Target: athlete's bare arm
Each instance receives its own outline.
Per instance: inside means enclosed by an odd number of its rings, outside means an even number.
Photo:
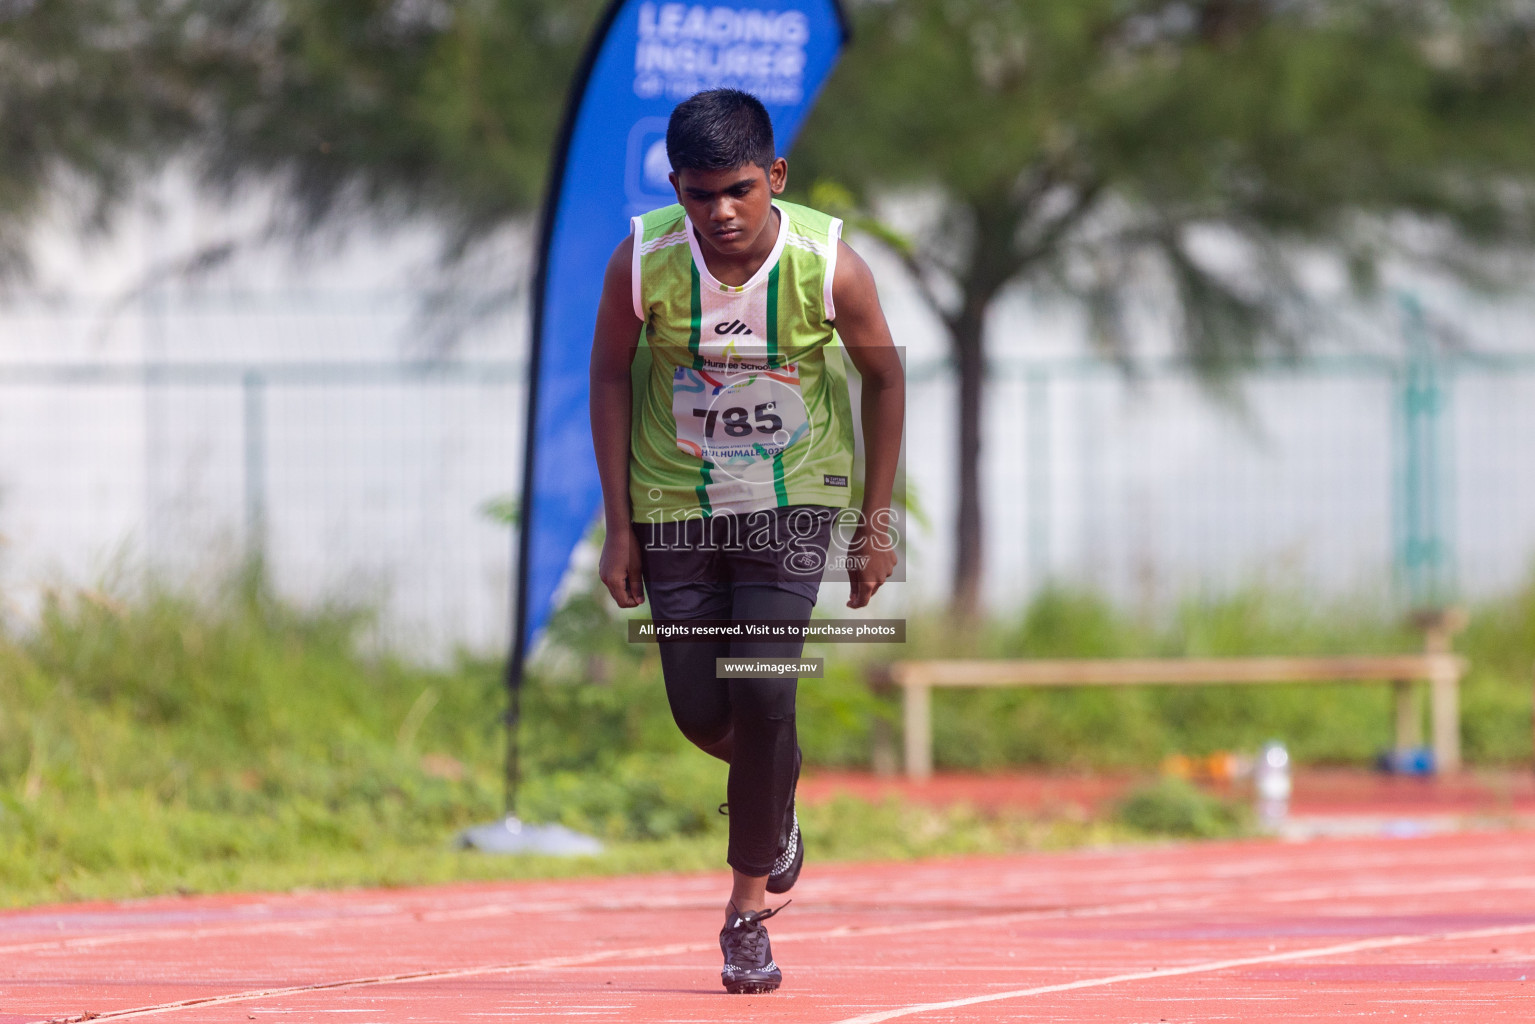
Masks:
[[[848,607],[863,608],[895,568],[897,559],[888,526],[904,420],[905,396],[904,370],[879,301],[872,273],[866,264],[845,242],[840,242],[833,281],[834,323],[846,351],[862,379],[861,419],[865,444],[865,477],[860,522],[849,548],[849,574],[852,583]]]
[[[592,434],[602,491],[606,531],[599,566],[599,576],[621,608],[637,607],[644,599],[638,545],[632,532],[629,493],[629,468],[632,395],[630,372],[643,324],[634,314],[631,294],[633,237],[620,243],[607,265],[598,311],[590,365],[590,411]]]

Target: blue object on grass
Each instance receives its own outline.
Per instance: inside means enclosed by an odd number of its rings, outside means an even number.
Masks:
[[[1417,747],[1400,750],[1390,750],[1380,753],[1375,761],[1377,769],[1388,774],[1419,776],[1434,775],[1436,770],[1432,748]]]

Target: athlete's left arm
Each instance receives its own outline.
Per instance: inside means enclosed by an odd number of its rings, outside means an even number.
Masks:
[[[897,559],[891,528],[894,519],[891,507],[904,423],[905,383],[903,366],[881,307],[871,270],[846,242],[840,241],[833,281],[834,324],[849,357],[862,379],[861,417],[865,447],[865,477],[860,521],[849,549],[849,573],[852,584],[848,607],[863,608],[894,570]]]

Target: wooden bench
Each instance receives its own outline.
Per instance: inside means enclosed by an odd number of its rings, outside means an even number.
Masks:
[[[1459,717],[1459,684],[1468,664],[1449,652],[1449,637],[1465,620],[1442,615],[1428,624],[1425,654],[1367,656],[1017,660],[945,660],[903,661],[871,666],[868,680],[877,693],[901,689],[904,708],[904,762],[906,775],[920,780],[931,775],[931,692],[934,687],[1200,685],[1390,681],[1395,689],[1396,748],[1403,751],[1421,745],[1420,719],[1413,683],[1426,680],[1430,687],[1432,743],[1436,772],[1453,773],[1460,768]],[[875,770],[889,775],[896,769],[893,745],[887,728],[876,732],[874,756]]]

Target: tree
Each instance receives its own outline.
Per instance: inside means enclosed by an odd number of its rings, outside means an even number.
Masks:
[[[1298,253],[1324,250],[1345,259],[1360,287],[1368,287],[1383,257],[1406,254],[1465,275],[1478,269],[1477,255],[1530,245],[1535,218],[1535,135],[1526,128],[1535,99],[1535,19],[1519,4],[1497,0],[866,0],[856,6],[854,43],[829,85],[798,152],[797,170],[849,185],[865,211],[894,190],[927,197],[936,216],[891,245],[946,331],[959,378],[955,610],[966,615],[976,609],[984,554],[979,475],[987,316],[1003,290],[1022,285],[1079,301],[1103,350],[1124,358],[1130,349],[1125,317],[1152,281],[1175,299],[1176,331],[1196,369],[1216,380],[1270,345],[1297,346],[1309,311],[1294,270]]]
[[[1366,286],[1383,256],[1407,253],[1465,276],[1486,269],[1479,255],[1529,247],[1535,227],[1535,132],[1535,19],[1521,0],[854,0],[855,37],[796,154],[797,178],[844,181],[866,209],[895,189],[931,197],[938,216],[896,249],[946,329],[960,378],[956,609],[975,610],[984,551],[978,478],[987,319],[997,297],[1012,286],[1050,289],[1080,302],[1106,351],[1128,352],[1126,314],[1144,281],[1159,279],[1176,299],[1179,335],[1199,370],[1217,378],[1271,344],[1296,344],[1308,310],[1293,265],[1302,248],[1337,253]],[[88,225],[104,226],[138,180],[176,158],[188,162],[211,189],[231,190],[250,180],[276,184],[288,201],[273,230],[296,236],[361,214],[431,216],[446,227],[450,259],[537,205],[568,80],[601,0],[0,0],[0,273],[23,265],[25,230],[54,186],[68,182],[84,199]]]
[[[598,5],[597,0],[143,0],[0,0],[0,277],[25,272],[27,230],[56,189],[73,193],[87,229],[104,229],[140,183],[174,160],[186,161],[205,187],[226,194],[251,181],[276,185],[284,202],[271,227],[273,234],[294,237],[362,215],[381,217],[426,216],[444,224],[452,257],[489,232],[537,207],[566,88]]]

